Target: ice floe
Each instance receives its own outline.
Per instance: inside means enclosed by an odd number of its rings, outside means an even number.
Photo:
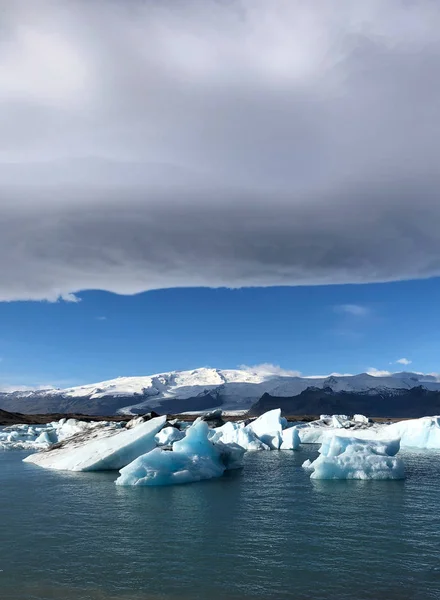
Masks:
[[[122,486],[160,486],[189,483],[207,479],[220,477],[227,468],[238,468],[242,465],[241,460],[245,450],[237,445],[215,444],[208,439],[209,428],[206,422],[198,421],[188,429],[184,438],[174,443],[171,451],[164,450],[157,448],[139,457],[125,467],[120,470],[120,475],[115,484]]]
[[[282,433],[282,426],[285,419],[281,419],[281,409],[274,409],[265,413],[249,424],[247,428],[255,434],[257,438],[273,450],[279,450],[283,442]]]
[[[70,438],[59,447],[31,455],[23,460],[50,469],[76,471],[117,470],[127,465],[140,455],[153,449],[156,445],[155,436],[162,428],[166,421],[166,416],[161,416],[140,424],[128,430],[96,429],[92,432],[97,434],[93,440],[88,436],[84,438],[78,435]]]
[[[220,420],[221,415],[201,416],[191,426],[186,422],[174,420],[171,426],[165,417],[135,417],[126,424],[107,422],[86,422],[73,419],[63,419],[44,425],[18,425],[0,428],[0,449],[22,449],[37,452],[24,460],[45,468],[76,471],[119,470],[118,485],[167,485],[197,481],[221,476],[225,470],[241,467],[244,453],[249,451],[274,450],[297,450],[301,444],[314,443],[321,444],[318,458],[312,462],[306,461],[303,466],[310,469],[312,479],[399,479],[405,476],[402,460],[396,456],[399,448],[440,449],[440,417],[427,417],[393,423],[374,423],[365,415],[322,415],[317,421],[288,423],[281,415],[281,409],[274,409],[251,421],[229,422],[215,428],[213,416]]]
[[[402,447],[426,449],[440,449],[440,416],[426,417],[418,419],[407,420],[398,422],[388,425],[386,430],[390,436],[400,438]]]
[[[403,461],[395,456],[399,450],[400,446],[399,440],[385,441],[368,441],[355,438],[333,436],[321,445],[318,458],[312,462],[308,460],[303,464],[304,468],[311,471],[310,479],[359,479],[363,480],[372,479],[380,480],[391,479],[405,479],[405,470]]]

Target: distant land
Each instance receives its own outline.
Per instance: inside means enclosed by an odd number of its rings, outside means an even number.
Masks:
[[[13,413],[36,414],[77,414],[93,416],[128,415],[143,414],[153,410],[162,414],[176,414],[192,411],[203,411],[221,408],[225,411],[248,411],[253,415],[258,415],[272,408],[280,407],[285,415],[353,414],[360,413],[375,417],[406,418],[440,414],[440,383],[435,376],[403,372],[380,377],[366,374],[309,378],[240,369],[227,370],[207,368],[202,368],[189,371],[177,371],[141,377],[122,377],[99,383],[63,389],[58,389],[0,392],[0,409]]]

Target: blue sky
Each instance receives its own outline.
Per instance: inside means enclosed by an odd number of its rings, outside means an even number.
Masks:
[[[334,286],[225,289],[192,288],[151,291],[131,297],[92,291],[77,294],[81,302],[20,302],[0,303],[0,387],[50,384],[61,387],[108,379],[118,376],[143,375],[170,370],[190,369],[202,366],[225,368],[270,363],[308,375],[336,372],[355,373],[374,368],[382,370],[412,370],[426,372],[440,372],[440,312],[440,278],[396,283]],[[393,363],[402,357],[412,361],[408,366]]]

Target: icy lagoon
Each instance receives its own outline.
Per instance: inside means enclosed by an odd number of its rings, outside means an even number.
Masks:
[[[313,481],[302,467],[303,461],[316,459],[318,445],[302,445],[298,451],[246,452],[243,470],[227,471],[223,477],[189,485],[165,487],[123,487],[114,485],[115,472],[75,473],[42,469],[23,461],[24,451],[0,452],[0,598],[7,600],[195,600],[253,599],[332,600],[428,600],[440,598],[440,450],[401,450],[399,454],[406,464],[406,481]]]

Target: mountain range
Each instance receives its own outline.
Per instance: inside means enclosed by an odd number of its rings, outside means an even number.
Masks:
[[[98,383],[62,389],[54,389],[0,392],[0,410],[31,414],[46,413],[72,413],[92,415],[141,414],[154,410],[163,413],[177,413],[210,410],[218,407],[226,411],[250,410],[252,414],[258,414],[275,407],[281,407],[285,414],[362,413],[372,416],[395,417],[414,417],[440,413],[440,382],[436,376],[405,372],[376,377],[366,373],[355,375],[333,375],[326,377],[302,377],[258,370],[201,368],[189,371],[176,371],[141,377],[122,377]]]

